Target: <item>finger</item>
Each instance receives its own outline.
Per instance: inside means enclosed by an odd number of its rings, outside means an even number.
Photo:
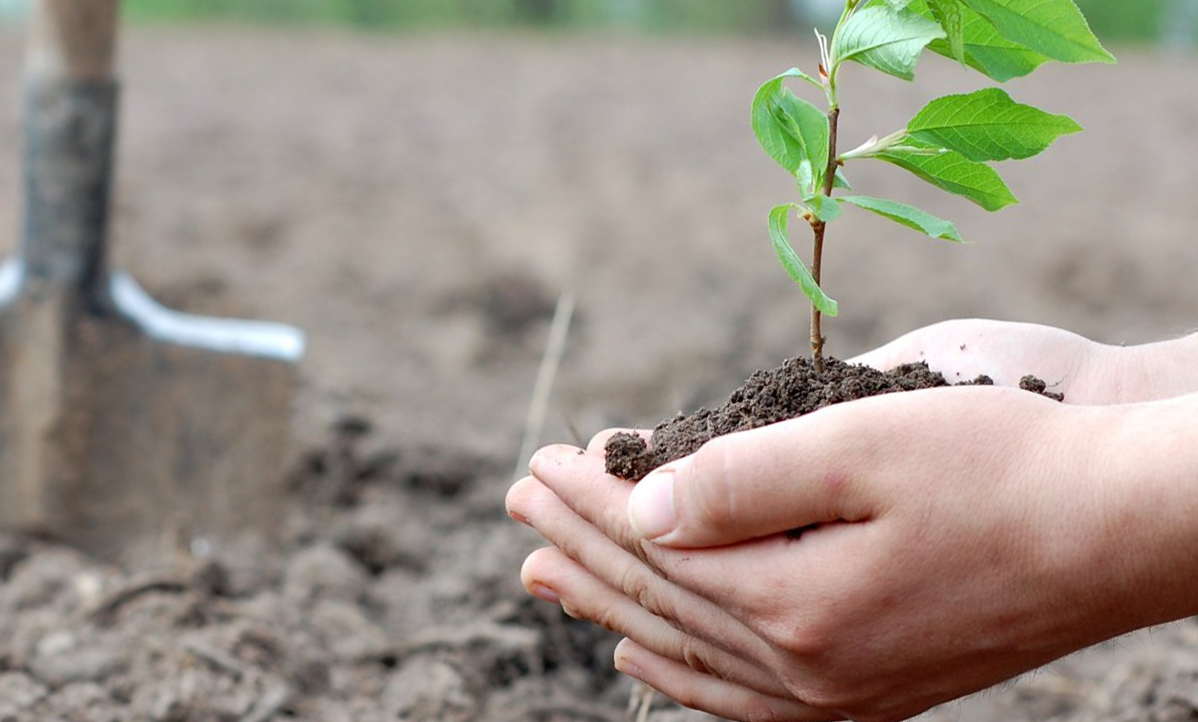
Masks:
[[[603,456],[591,454],[580,455],[570,446],[549,446],[538,451],[530,461],[530,468],[534,476],[555,494],[576,514],[599,529],[620,546],[638,556],[643,556],[642,539],[631,527],[626,512],[629,494],[634,484],[606,474]]]
[[[691,456],[663,466],[638,483],[629,495],[628,516],[637,534],[656,543],[679,548],[726,545],[829,522],[867,520],[879,512],[877,500],[871,497],[866,471],[875,465],[884,449],[885,434],[878,433],[870,399],[831,407],[798,419],[713,439]]]
[[[541,485],[535,478],[529,476],[519,480],[510,487],[505,497],[505,509],[509,517],[526,526],[532,526],[521,510],[521,500],[529,494],[532,487]]]
[[[745,659],[764,659],[770,652],[761,638],[723,609],[702,596],[673,584],[660,576],[640,558],[620,547],[600,530],[580,517],[549,489],[534,479],[509,491],[509,505],[547,540],[607,584],[650,613],[662,618],[684,632],[712,643],[732,654]],[[667,549],[654,549],[661,565],[669,569],[680,571],[692,561],[689,554]],[[740,586],[738,569],[713,570],[711,563],[703,563],[703,568],[729,583],[730,589]]]
[[[628,433],[642,436],[647,442],[651,436],[651,431],[646,430],[623,428],[611,428],[599,432],[593,436],[587,446],[586,453],[593,454],[603,455],[607,444],[611,437],[619,433]]]
[[[660,576],[713,603],[728,613],[718,615],[729,621],[760,612],[753,595],[745,593],[744,574],[749,567],[769,575],[769,569],[761,569],[761,559],[739,548],[707,549],[700,555],[645,542],[631,525],[628,513],[630,494],[636,493],[631,483],[606,475],[600,458],[579,455],[568,447],[545,447],[534,458],[530,466],[543,486],[530,485],[521,493],[511,492],[508,499],[519,497],[510,506],[532,520],[531,525],[547,539],[609,583],[657,614],[680,624],[685,630],[709,640],[727,636],[721,624],[710,624],[716,613],[696,608],[663,593],[658,582]],[[610,552],[604,542],[613,542],[628,553],[619,555]],[[769,558],[775,561],[787,551],[769,552]],[[778,503],[770,499],[764,506],[773,507]],[[742,648],[737,652],[753,651]]]
[[[632,601],[555,548],[546,548],[535,552],[526,559],[521,571],[522,582],[531,593],[542,598],[545,588],[558,595],[559,602],[570,616],[589,621],[633,639],[645,648],[657,654],[684,664],[697,671],[731,681],[764,694],[785,695],[787,689],[770,672],[755,664],[724,651],[705,641],[684,633]]]
[[[659,655],[626,638],[617,647],[615,653],[615,666],[619,671],[645,683],[684,706],[728,719],[745,722],[823,722],[843,718],[821,712],[797,700],[767,695],[731,681],[716,678],[699,672],[670,658]]]

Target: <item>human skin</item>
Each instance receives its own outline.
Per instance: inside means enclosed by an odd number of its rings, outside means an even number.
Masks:
[[[1052,390],[1064,393],[1068,404],[1091,405],[1141,402],[1171,398],[1198,391],[1198,335],[1130,347],[1099,344],[1071,332],[1043,325],[972,319],[946,321],[919,329],[850,361],[886,370],[907,362],[924,361],[951,381],[970,380],[983,373],[991,376],[1000,386],[1017,386],[1021,377],[1030,373],[1046,381]]]
[[[1189,341],[1129,349],[1101,346],[1053,328],[987,322],[955,322],[926,328],[862,358],[881,367],[923,356],[938,370],[969,375],[978,355],[1001,383],[1018,379],[1005,373],[1020,367],[1059,381],[1069,405],[1003,387],[961,387],[889,395],[831,407],[799,419],[713,440],[693,456],[668,465],[635,486],[603,473],[603,433],[584,450],[554,445],[538,452],[531,473],[508,492],[508,511],[552,543],[527,558],[521,577],[531,593],[626,636],[616,651],[616,667],[686,705],[736,720],[897,720],[987,687],[1105,638],[1198,612],[1198,446],[1191,441],[1198,396],[1162,397],[1187,391]],[[1138,369],[1142,362],[1181,376],[1165,379]]]

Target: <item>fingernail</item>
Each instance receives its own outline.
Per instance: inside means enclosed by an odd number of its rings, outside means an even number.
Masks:
[[[552,589],[540,583],[533,583],[529,589],[529,593],[541,600],[554,604],[560,604],[560,595]]]
[[[524,525],[529,526],[530,524],[529,520],[521,514],[513,510],[509,509],[506,511],[510,518]]]
[[[636,532],[646,539],[656,540],[673,530],[676,526],[673,493],[677,465],[670,465],[656,470],[637,483],[630,496],[628,510],[630,523]]]
[[[530,457],[528,465],[528,473],[535,476],[538,469],[542,467],[546,462],[546,449],[543,448],[538,450]]]

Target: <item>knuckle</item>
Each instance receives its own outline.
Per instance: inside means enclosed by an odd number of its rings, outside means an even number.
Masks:
[[[569,602],[563,601],[563,608],[569,616],[588,621],[606,630],[615,632],[627,636],[627,616],[621,610],[619,605],[613,604],[597,603],[593,597],[576,597]]]
[[[622,574],[618,587],[628,599],[646,611],[676,628],[682,628],[680,624],[682,617],[677,599],[661,591],[662,579],[647,567],[639,565],[630,565]]]
[[[622,573],[620,581],[620,589],[623,594],[639,606],[652,612],[653,598],[652,590],[653,584],[651,574],[644,566],[636,564],[629,564]]]
[[[632,533],[630,530],[628,536],[616,542],[627,551],[631,553],[643,566],[650,568],[657,569],[658,565],[651,554],[650,549],[650,544],[639,538],[632,538]]]
[[[851,706],[847,695],[842,691],[827,684],[816,684],[805,687],[798,693],[806,705],[825,712],[842,712]]]
[[[799,619],[791,615],[763,618],[755,625],[758,635],[771,646],[805,666],[815,665],[828,658],[837,648],[838,636],[836,627],[818,612],[812,612]]]
[[[794,656],[814,660],[825,660],[834,652],[837,647],[838,636],[835,630],[817,619],[806,623],[793,629],[786,649]]]
[[[788,672],[782,675],[782,683],[790,695],[817,710],[839,714],[845,714],[858,708],[861,702],[861,691],[860,680],[843,666],[843,661],[818,642],[813,642],[800,638],[795,646],[808,646],[820,649],[819,653],[806,657],[801,664],[791,664]]]
[[[682,660],[686,665],[699,674],[714,676],[718,678],[723,678],[714,672],[712,667],[705,661],[704,655],[700,650],[700,646],[697,641],[688,637],[683,640],[681,647],[681,652]]]
[[[614,607],[604,606],[600,606],[596,608],[589,607],[583,612],[581,612],[582,616],[594,624],[607,630],[619,633],[623,633],[621,629],[620,621]]]
[[[814,675],[810,674],[804,675],[803,679],[783,680],[790,695],[812,708],[827,713],[847,715],[859,711],[860,706],[859,689],[842,678],[826,670]],[[852,719],[860,719],[854,713]]]

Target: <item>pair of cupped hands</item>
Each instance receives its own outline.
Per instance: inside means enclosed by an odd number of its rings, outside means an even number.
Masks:
[[[598,434],[585,449],[561,445],[542,448],[507,496],[507,511],[551,543],[528,557],[520,574],[528,592],[626,637],[615,651],[615,667],[689,707],[734,720],[898,720],[1005,680],[1083,647],[1134,629],[1191,614],[1198,595],[1198,479],[1190,448],[1198,449],[1198,405],[1170,371],[1181,363],[1160,349],[1108,347],[1056,328],[968,319],[929,326],[852,361],[884,369],[921,359],[953,381],[987,373],[995,387],[956,387],[894,394],[833,406],[801,418],[712,440],[693,456],[670,463],[635,485],[605,474],[603,450],[611,431]],[[1064,404],[1010,387],[1030,372],[1066,395]]]

